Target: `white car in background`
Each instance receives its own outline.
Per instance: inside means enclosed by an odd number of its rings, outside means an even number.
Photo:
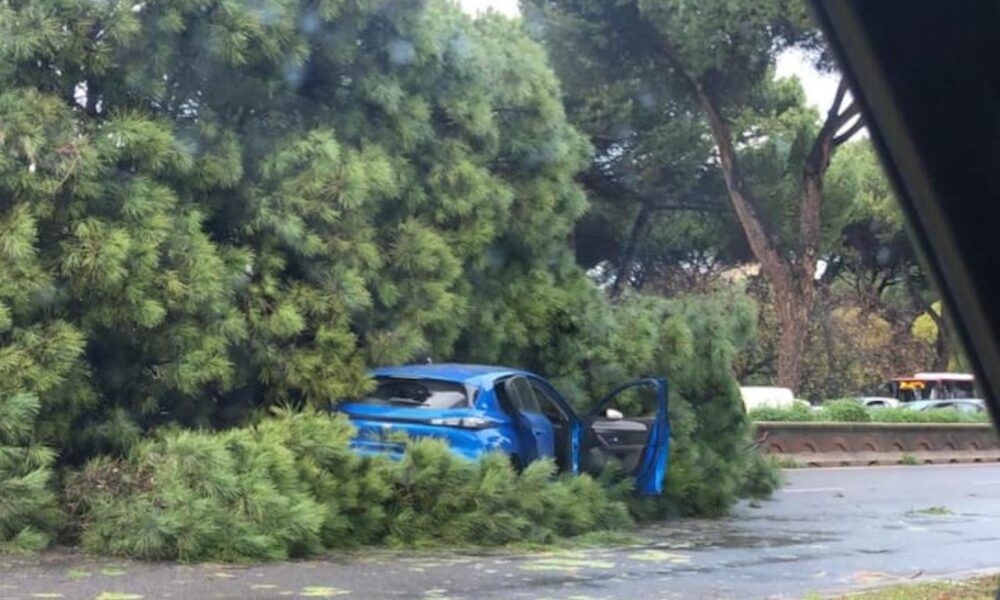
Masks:
[[[954,410],[965,413],[983,413],[987,411],[985,401],[981,399],[964,398],[966,399],[955,399],[923,400],[910,402],[903,405],[906,409],[916,411],[945,410]]]
[[[888,397],[881,397],[876,396],[872,397],[860,397],[855,400],[867,408],[895,408],[900,406],[900,401],[894,398]]]
[[[792,390],[788,388],[765,386],[741,386],[740,390],[744,405],[747,411],[762,407],[781,408],[789,408],[803,402],[795,399]]]

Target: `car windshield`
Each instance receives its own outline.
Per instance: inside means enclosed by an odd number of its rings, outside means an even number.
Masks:
[[[414,379],[385,377],[377,379],[377,386],[374,391],[353,402],[357,404],[388,405],[404,406],[427,409],[446,409],[467,407],[469,403],[469,394],[463,385],[452,382],[430,379]]]

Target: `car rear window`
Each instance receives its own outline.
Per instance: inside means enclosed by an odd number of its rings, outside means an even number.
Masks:
[[[376,389],[354,403],[365,404],[403,406],[431,409],[467,408],[470,404],[468,391],[464,385],[452,382],[432,379],[418,379],[381,377],[376,379],[377,385]]]

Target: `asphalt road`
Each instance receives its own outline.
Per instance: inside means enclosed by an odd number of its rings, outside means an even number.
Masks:
[[[81,598],[111,600],[166,598],[276,598],[289,597],[422,598],[427,600],[497,598],[511,599],[686,598],[800,598],[805,595],[892,583],[953,576],[980,570],[1000,570],[1000,465],[942,466],[787,470],[787,485],[772,501],[738,507],[732,518],[717,521],[685,520],[643,529],[647,542],[639,546],[565,551],[540,554],[419,554],[383,551],[331,556],[325,559],[254,566],[184,565],[98,560],[60,551],[29,558],[0,556],[0,598]]]

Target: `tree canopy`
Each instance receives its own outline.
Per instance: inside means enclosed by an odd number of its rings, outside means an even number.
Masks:
[[[709,213],[726,204],[730,223],[738,223],[742,245],[734,241],[725,220],[716,219],[714,235],[723,239],[711,250],[695,236],[694,255],[732,256],[735,250],[748,250],[773,289],[781,340],[777,346],[777,384],[793,388],[799,387],[808,320],[815,298],[815,275],[822,252],[839,234],[838,220],[845,206],[841,182],[827,177],[834,151],[863,127],[858,106],[849,99],[844,81],[823,118],[807,105],[797,81],[773,79],[777,54],[793,46],[812,52],[818,65],[827,69],[830,61],[801,1],[690,3],[684,0],[643,0],[609,3],[533,0],[524,3],[530,30],[546,44],[557,72],[568,81],[575,122],[595,140],[608,140],[592,166],[592,190],[612,204],[635,203],[633,226],[622,237],[615,288],[633,275],[637,243],[651,231],[653,214],[668,207]],[[672,213],[658,220],[660,228],[686,231]],[[573,83],[595,81],[597,92]]]
[[[13,388],[39,394],[51,436],[80,432],[73,444],[92,450],[126,445],[142,427],[168,421],[197,425],[236,423],[259,406],[279,402],[322,404],[365,389],[365,366],[464,353],[493,360],[547,344],[553,322],[583,282],[565,243],[586,202],[573,177],[587,158],[588,144],[565,120],[556,80],[541,50],[511,21],[494,15],[474,20],[447,2],[150,2],[139,4],[34,0],[5,4],[0,11],[0,235],[1,372]]]

